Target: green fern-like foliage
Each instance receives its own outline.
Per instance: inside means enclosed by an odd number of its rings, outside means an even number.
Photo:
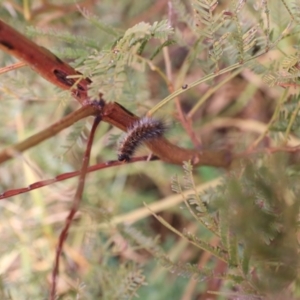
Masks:
[[[299,95],[293,95],[282,105],[278,118],[274,124],[272,125],[271,130],[272,130],[276,132],[286,132],[289,128],[290,132],[291,132],[297,136],[299,136],[300,118],[299,113],[300,107],[299,103],[300,97]]]
[[[236,62],[244,62],[249,56],[254,47],[258,45],[258,40],[260,36],[257,25],[254,20],[248,19],[246,23],[241,16],[243,15],[243,8],[245,5],[245,1],[241,1],[234,3],[226,11],[218,11],[218,1],[198,0],[192,1],[195,18],[195,34],[201,39],[205,39],[207,46],[209,57],[214,64],[214,68],[219,69],[219,64],[229,59],[232,64]],[[264,47],[266,45],[260,45],[260,47]]]
[[[93,82],[89,91],[91,96],[96,98],[100,91],[105,94],[107,100],[120,101],[123,93],[128,87],[128,82],[130,85],[130,77],[132,73],[132,70],[143,72],[145,69],[147,63],[147,59],[141,56],[142,53],[146,45],[150,39],[156,39],[161,40],[162,44],[173,32],[173,30],[168,24],[167,19],[153,24],[142,22],[124,32],[124,34],[117,39],[115,41],[110,49],[103,49],[96,53],[94,53],[85,60],[83,67],[80,67],[80,71],[86,76],[92,78]],[[153,56],[154,55],[150,55],[149,59]],[[157,52],[156,50],[153,54]]]
[[[216,233],[216,225],[214,219],[208,214],[207,209],[204,202],[200,197],[196,195],[196,189],[195,184],[192,177],[192,166],[187,162],[184,166],[185,172],[186,174],[184,178],[184,188],[183,190],[181,186],[177,176],[174,177],[172,183],[172,190],[183,195],[184,190],[194,190],[195,194],[190,194],[185,198],[185,202],[189,210],[197,220],[201,221],[206,227]]]
[[[218,216],[215,220],[219,231],[214,233],[221,238],[221,246],[216,255],[216,248],[206,247],[205,250],[218,257],[222,257],[228,263],[228,270],[227,279],[246,289],[259,294],[279,292],[296,280],[298,275],[298,252],[297,235],[299,208],[300,203],[298,199],[300,191],[294,176],[290,176],[286,158],[279,155],[271,158],[265,158],[263,167],[246,161],[243,173],[238,175],[234,173],[225,180],[222,186],[195,197],[206,199],[206,206],[210,216],[214,216],[214,212],[218,210]],[[204,243],[197,236],[184,234],[193,245]],[[172,265],[169,261],[168,268],[172,269]],[[198,220],[199,224],[203,224],[202,220]],[[193,180],[190,175],[189,181]],[[180,274],[179,269],[175,272]]]
[[[228,267],[226,275],[222,273],[222,277],[236,285],[241,292],[262,295],[269,295],[275,293],[280,293],[288,286],[297,281],[299,264],[298,259],[298,245],[297,241],[298,219],[300,203],[298,199],[300,192],[296,176],[292,176],[285,156],[280,155],[270,158],[264,158],[264,165],[256,164],[250,161],[246,162],[242,174],[233,173],[216,188],[208,190],[200,195],[196,193],[185,201],[189,211],[201,226],[203,225],[217,237],[221,237],[219,247],[214,247],[206,243],[204,239],[186,231],[180,233],[160,218],[159,220],[174,232],[185,238],[193,245],[209,252],[214,256],[226,262]],[[165,256],[159,255],[160,262],[171,272],[178,275],[205,279],[214,276],[221,276],[221,274],[214,274],[207,270],[202,270],[191,265],[173,262]],[[190,165],[185,163],[184,168],[187,172],[184,180],[188,189],[193,188],[193,178]],[[206,220],[208,220],[208,216],[214,220],[217,231],[212,230],[208,222],[204,222],[203,213],[203,203],[205,208]],[[190,205],[195,203],[195,199],[202,199],[202,204],[192,211]],[[177,178],[172,188],[177,192],[181,191]],[[201,211],[200,217],[196,214]]]
[[[118,291],[117,299],[132,299],[138,296],[137,291],[142,285],[146,285],[146,282],[145,277],[142,273],[141,270],[133,270],[125,277],[120,288]]]
[[[280,67],[277,67],[271,74],[271,72],[267,74],[263,77],[263,80],[270,86],[280,85],[285,86],[297,86],[299,83],[299,63],[300,59],[298,53],[294,53],[296,54],[288,55],[283,58],[282,62]]]
[[[122,233],[132,245],[134,247],[141,247],[151,253],[157,255],[162,252],[162,250],[158,245],[158,237],[154,239],[142,233],[141,231],[134,227],[130,226],[126,226],[122,228],[120,228],[120,229]]]
[[[181,263],[175,263],[166,256],[160,256],[159,259],[160,264],[164,267],[168,269],[170,272],[182,277],[187,278],[191,278],[198,281],[203,281],[210,277],[215,276],[210,268],[206,268],[200,269],[197,265],[193,265],[188,263],[185,264]]]
[[[97,294],[100,298],[107,299],[123,299],[129,300],[137,298],[137,290],[141,287],[147,285],[146,280],[143,274],[141,269],[131,264],[127,266],[123,265],[118,268],[111,265],[110,267],[102,267],[101,273],[97,267],[92,269],[87,278],[89,279],[84,282],[78,287],[77,294],[78,297],[91,298],[95,297]]]

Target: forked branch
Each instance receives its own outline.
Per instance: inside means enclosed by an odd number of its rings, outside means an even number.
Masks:
[[[87,78],[83,78],[82,75],[69,65],[61,60],[45,48],[39,46],[0,20],[0,48],[5,51],[25,62],[43,77],[57,86],[65,90],[70,90],[73,96],[83,105],[91,106],[92,108],[87,110],[91,115],[96,114],[101,116],[102,120],[125,131],[127,131],[139,118],[117,103],[105,103],[104,99],[100,96],[101,105],[95,106],[95,99],[89,99],[87,94],[88,86],[92,81]],[[209,151],[205,150],[201,151],[186,149],[176,146],[163,137],[146,142],[148,148],[163,161],[174,164],[182,164],[183,161],[190,161],[194,166],[205,165],[227,168],[230,164],[232,159],[231,153],[227,151]],[[70,124],[66,120],[68,117],[51,126],[30,139],[11,147],[0,152],[0,163],[5,161],[16,154],[13,152],[21,152],[54,135],[65,127],[60,124]],[[74,75],[78,77],[78,81],[74,79]],[[68,120],[74,120],[71,115]]]

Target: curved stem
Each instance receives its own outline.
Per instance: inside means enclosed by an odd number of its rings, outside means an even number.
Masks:
[[[0,153],[0,164],[16,156],[20,153],[28,149],[33,147],[38,144],[55,135],[59,132],[75,123],[76,122],[82,119],[95,113],[95,108],[91,106],[84,106],[76,111],[71,113],[49,127],[43,130],[36,134],[35,134],[21,142],[3,149]]]

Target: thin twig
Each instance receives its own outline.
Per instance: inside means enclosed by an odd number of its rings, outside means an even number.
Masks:
[[[0,151],[0,164],[10,159],[10,158],[18,156],[22,152],[37,145],[38,144],[54,136],[59,132],[75,123],[76,122],[86,117],[94,114],[97,112],[97,108],[93,105],[87,105],[80,108],[76,111],[71,113],[47,128],[43,130],[36,134],[35,134],[21,142],[10,146]]]
[[[75,214],[79,208],[80,200],[81,200],[84,188],[85,179],[88,169],[88,167],[92,145],[96,129],[99,124],[101,120],[101,116],[96,116],[94,121],[89,137],[86,150],[83,158],[81,171],[79,178],[79,182],[74,198],[72,207],[68,216],[66,220],[65,226],[62,231],[59,238],[59,242],[57,247],[55,260],[54,267],[52,273],[52,282],[50,298],[51,300],[55,300],[56,294],[57,279],[59,272],[59,261],[61,254],[63,250],[63,244],[67,237],[69,229]]]
[[[26,193],[33,190],[52,184],[75,177],[80,175],[81,171],[80,170],[61,174],[53,178],[40,181],[33,183],[26,187],[15,189],[9,190],[4,192],[0,194],[0,200],[6,199],[20,194]],[[88,167],[87,173],[93,172],[104,169],[124,165],[124,161],[110,161],[101,163]],[[154,161],[160,159],[155,156],[151,156],[150,160],[148,156],[141,156],[139,157],[135,157],[131,158],[129,162],[126,162],[126,164],[138,162],[142,161]]]
[[[285,102],[288,95],[288,87],[283,93],[276,107],[275,111],[264,132],[252,143],[248,149],[250,151],[256,147],[263,139],[267,134],[269,132],[270,128],[276,120],[279,114],[282,104]]]
[[[193,130],[191,121],[187,119],[185,113],[183,112],[179,97],[177,97],[179,96],[175,97],[175,103],[176,109],[178,113],[178,117],[183,127],[186,131],[187,133],[190,137],[194,145],[197,149],[201,149],[201,141],[199,137],[197,137],[197,136]],[[168,47],[164,47],[163,50],[163,55],[165,63],[168,82],[168,88],[170,93],[174,93],[173,74],[172,65],[170,56],[169,49]],[[168,22],[169,26],[172,26],[172,17],[173,11],[172,2],[168,0]]]
[[[239,69],[238,69],[233,72],[216,85],[207,90],[206,92],[200,99],[197,103],[197,104],[193,106],[193,107],[190,111],[187,116],[190,120],[196,112],[205,102],[210,97],[219,89],[228,82],[242,72],[242,68],[241,68]]]
[[[293,125],[298,114],[300,109],[300,103],[299,101],[294,111],[293,112],[289,121],[289,123],[285,133],[284,140],[283,144],[285,145],[287,143],[289,136],[290,133]]]
[[[0,74],[3,74],[10,71],[15,70],[27,65],[26,63],[22,62],[19,62],[15,63],[11,65],[4,67],[0,68]]]

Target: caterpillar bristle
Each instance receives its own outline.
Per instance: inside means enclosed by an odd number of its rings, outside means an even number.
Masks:
[[[136,150],[140,145],[146,141],[160,137],[164,134],[167,128],[166,124],[162,121],[148,117],[144,117],[134,123],[128,130],[126,134],[124,135],[119,143],[118,148],[118,160],[128,162],[131,158]]]

